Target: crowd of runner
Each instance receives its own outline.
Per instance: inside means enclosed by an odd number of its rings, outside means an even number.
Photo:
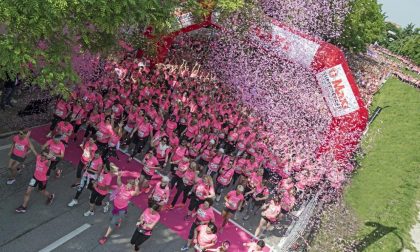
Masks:
[[[111,234],[120,224],[126,214],[129,202],[132,198],[141,194],[148,194],[148,206],[139,217],[131,242],[136,250],[151,236],[153,228],[159,221],[161,211],[169,211],[176,207],[187,207],[188,211],[184,218],[193,220],[186,245],[180,249],[185,251],[193,247],[198,251],[227,251],[230,243],[226,241],[216,248],[217,239],[230,218],[234,218],[239,211],[245,212],[244,220],[261,210],[261,219],[255,233],[257,237],[272,224],[277,222],[282,215],[292,210],[295,203],[295,183],[299,189],[299,178],[293,180],[285,161],[270,152],[270,136],[262,120],[251,116],[251,110],[235,100],[221,84],[199,70],[198,64],[191,70],[184,64],[180,66],[162,64],[150,69],[144,62],[129,58],[119,63],[107,63],[104,75],[96,81],[77,87],[71,94],[69,99],[59,98],[56,104],[48,139],[38,154],[29,139],[30,131],[22,130],[14,137],[10,153],[11,160],[9,166],[11,172],[7,184],[14,184],[17,172],[30,150],[36,155],[35,171],[24,196],[22,205],[17,208],[16,212],[23,213],[27,212],[30,195],[34,188],[38,188],[47,198],[47,204],[51,204],[55,195],[46,190],[48,179],[52,176],[59,178],[62,172],[57,165],[63,158],[68,145],[77,142],[83,152],[75,176],[75,182],[70,186],[77,189],[73,198],[69,200],[68,207],[74,207],[85,188],[90,189],[89,209],[83,215],[87,217],[95,214],[95,207],[103,207],[106,212],[111,205],[103,200],[108,195],[112,204],[112,217],[108,228],[98,243],[105,244]],[[118,150],[131,155],[127,162],[137,158],[139,177],[122,182],[123,167],[117,167],[112,161],[113,157],[119,159]],[[224,200],[224,207],[222,213],[223,222],[216,225],[212,206],[214,201]],[[262,240],[245,244],[251,251],[261,251],[266,244]],[[282,178],[279,182],[267,178],[270,170],[279,170]],[[83,127],[84,139],[77,139],[77,133]],[[114,175],[118,178],[116,187],[111,186]],[[174,198],[169,202],[172,193]]]

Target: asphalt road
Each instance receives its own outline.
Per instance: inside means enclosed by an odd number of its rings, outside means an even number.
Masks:
[[[23,214],[16,213],[15,208],[21,205],[24,193],[34,170],[34,155],[30,154],[25,162],[25,167],[13,185],[5,185],[8,174],[7,165],[9,159],[7,155],[10,148],[11,138],[0,139],[0,197],[2,204],[0,204],[0,252],[17,251],[24,252],[37,251],[134,251],[129,242],[135,227],[136,220],[140,214],[140,209],[130,204],[127,217],[122,224],[120,229],[113,234],[105,245],[99,245],[98,240],[104,233],[108,225],[111,216],[110,212],[104,213],[98,208],[94,216],[84,217],[83,213],[88,209],[89,190],[85,190],[79,200],[79,204],[72,208],[67,207],[68,202],[72,199],[76,191],[70,187],[75,178],[75,167],[65,161],[59,162],[59,168],[63,168],[63,176],[58,179],[52,176],[48,182],[47,191],[55,193],[56,197],[52,205],[48,206],[45,203],[46,198],[35,189],[32,193],[27,212]],[[142,245],[141,251],[166,252],[180,251],[185,242],[182,238],[162,224],[158,224],[153,233],[152,237]],[[248,227],[248,231],[253,233],[259,220],[259,214],[253,216],[246,222],[242,220],[243,214],[239,214],[237,221],[239,225]],[[264,240],[273,246],[280,238],[275,236],[271,236]],[[36,149],[40,150],[40,145],[33,141]],[[222,202],[218,202],[215,207],[221,209]],[[47,249],[52,247],[57,247],[52,250]]]

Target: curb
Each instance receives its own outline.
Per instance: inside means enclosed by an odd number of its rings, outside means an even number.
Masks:
[[[16,130],[15,131],[11,131],[3,133],[0,134],[0,139],[3,139],[9,137],[18,133],[20,131]],[[38,126],[31,127],[28,129],[32,129],[45,126],[51,124],[49,123],[45,123],[47,124],[36,125]]]

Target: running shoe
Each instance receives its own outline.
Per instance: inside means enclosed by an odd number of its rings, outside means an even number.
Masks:
[[[56,178],[60,178],[62,173],[62,170],[61,169],[57,169],[56,172]]]
[[[108,238],[104,236],[105,237],[103,237],[99,240],[99,244],[104,245],[107,241]]]
[[[18,213],[26,213],[26,209],[28,208],[21,206],[23,205],[20,206],[14,210]]]
[[[89,210],[88,211],[84,213],[85,218],[86,217],[95,215],[94,214],[94,212]]]
[[[189,250],[189,246],[187,244],[185,245],[181,248],[181,251],[185,251]]]
[[[106,202],[103,208],[103,212],[106,213],[109,211],[109,204],[111,203],[107,202]]]
[[[52,132],[48,133],[46,137],[49,138],[53,137],[52,136],[52,133],[50,133]]]
[[[47,205],[51,205],[55,197],[55,195],[56,194],[52,193],[49,198],[48,198],[46,203]]]
[[[76,188],[81,184],[79,183],[75,183],[71,185],[71,188]]]
[[[6,181],[7,185],[13,185],[11,184],[15,183],[16,180],[14,178],[11,178],[7,179],[7,183]]]
[[[68,207],[72,207],[78,204],[78,200],[74,199],[73,198],[69,204],[68,202]]]

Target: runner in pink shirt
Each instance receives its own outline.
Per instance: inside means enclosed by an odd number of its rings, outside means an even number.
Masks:
[[[216,189],[215,187],[216,193],[216,201],[220,201],[222,190],[223,192],[223,189],[228,187],[232,179],[234,172],[233,163],[234,161],[233,160],[229,160],[229,162],[227,166],[222,166],[218,174],[219,174],[216,180]]]
[[[85,107],[85,103],[82,100],[78,99],[77,99],[75,104],[73,104],[71,112],[70,120],[74,130],[73,129],[74,136],[73,140],[76,141],[77,141],[77,133],[80,128],[80,127],[86,120],[87,113],[83,107]]]
[[[166,205],[169,199],[170,193],[169,182],[169,178],[165,176],[162,176],[161,181],[156,184],[149,194],[148,199],[148,204],[150,208],[153,204],[155,204],[159,205],[162,210],[162,207]]]
[[[257,241],[259,242],[252,242],[244,243],[243,246],[248,248],[247,252],[262,252],[265,246],[265,242],[262,240]]]
[[[99,150],[103,152],[108,146],[108,143],[110,138],[113,133],[113,123],[114,125],[113,118],[110,116],[106,116],[104,121],[99,123],[97,127],[96,136],[96,143],[98,147]]]
[[[188,195],[193,187],[195,183],[195,181],[197,174],[197,165],[194,161],[190,163],[188,159],[187,158],[186,166],[187,164],[187,169],[183,172],[182,173],[178,173],[179,170],[182,169],[181,162],[175,175],[178,178],[176,182],[176,193],[169,207],[169,209],[173,209],[174,208],[179,197],[181,193],[183,193],[183,197],[182,204],[180,204],[180,207],[184,207],[188,197]]]
[[[245,215],[243,218],[244,220],[248,220],[250,216],[251,213],[254,213],[255,216],[257,210],[262,207],[264,203],[265,203],[269,196],[269,191],[267,187],[265,186],[266,182],[264,179],[253,191],[249,192],[252,196],[249,201],[248,199]]]
[[[73,188],[78,187],[80,183],[79,183],[82,176],[83,171],[86,165],[93,159],[94,155],[98,148],[96,144],[95,143],[94,137],[89,137],[89,140],[82,146],[80,146],[82,150],[82,155],[77,168],[76,175],[76,181],[70,186]]]
[[[56,170],[56,175],[57,178],[61,176],[62,169],[56,169],[57,168],[57,164],[64,158],[65,149],[65,145],[61,142],[62,136],[60,135],[55,135],[53,139],[48,140],[42,147],[42,150],[48,150],[50,155],[52,156],[50,167],[49,167],[47,175],[48,177],[50,174],[51,170],[55,171]]]
[[[185,219],[187,219],[191,216],[193,211],[197,211],[199,206],[199,205],[203,203],[205,199],[209,198],[214,199],[215,195],[212,177],[205,174],[202,180],[200,178],[196,177],[195,185],[194,185],[192,191],[191,189],[191,193],[190,202],[188,208],[188,212],[186,216],[185,215]]]
[[[211,176],[214,177],[216,176],[219,170],[222,163],[222,160],[224,156],[224,150],[221,148],[220,148],[215,156],[212,158],[207,167],[208,168],[206,173]]]
[[[142,245],[145,241],[151,237],[152,233],[152,231],[160,219],[159,208],[157,204],[153,205],[149,208],[145,209],[144,211],[139,218],[137,223],[136,226],[137,226],[131,239],[130,243],[134,246],[134,250],[137,251],[140,249],[140,245]]]
[[[156,170],[161,170],[161,168],[158,161],[156,157],[156,150],[152,149],[148,151],[143,160],[140,162],[143,166],[139,180],[140,191],[141,190],[145,189],[145,192],[148,193],[150,189],[149,190],[149,185],[150,181],[156,173]]]
[[[85,167],[79,186],[77,187],[77,191],[75,196],[68,205],[68,207],[72,207],[78,204],[78,199],[85,188],[92,189],[93,183],[93,181],[97,180],[97,179],[103,168],[103,160],[102,160],[100,151],[96,151],[98,152],[95,152],[94,157],[88,163]]]
[[[175,171],[175,170],[178,166],[178,164],[188,152],[187,142],[186,140],[182,140],[181,145],[180,145],[174,149],[170,158],[171,167],[171,171],[174,175]]]
[[[57,132],[55,133],[62,135],[62,142],[66,145],[68,145],[68,142],[70,137],[73,133],[73,126],[70,122],[66,121],[62,121],[58,123],[55,131]]]
[[[150,117],[148,116],[144,116],[143,121],[138,121],[138,123],[134,130],[132,132],[130,137],[132,138],[135,133],[137,132],[133,140],[135,144],[135,146],[131,155],[130,156],[129,160],[131,161],[137,153],[138,153],[145,147],[147,142],[149,139],[153,138],[153,128],[150,122]]]
[[[192,224],[189,232],[187,244],[183,247],[182,246],[181,251],[185,251],[190,249],[194,236],[195,231],[198,226],[205,225],[209,224],[210,222],[215,223],[215,217],[214,212],[212,206],[214,201],[210,198],[204,200],[204,204],[203,202],[199,207],[197,211],[197,215]]]
[[[83,214],[86,217],[94,215],[95,206],[99,207],[103,205],[103,200],[109,192],[111,188],[112,177],[118,173],[118,167],[116,167],[112,162],[110,165],[110,171],[106,168],[102,170],[96,181],[93,181],[92,187],[92,191],[89,198],[89,210]],[[110,203],[106,202],[109,203],[104,206],[104,212],[107,212],[108,205]]]
[[[47,135],[47,137],[51,137],[53,132],[55,129],[58,123],[59,122],[66,119],[71,112],[71,108],[70,104],[65,101],[65,100],[60,98],[57,103],[55,109],[52,121],[50,128],[50,132]]]
[[[98,242],[102,245],[106,243],[114,228],[115,227],[119,227],[123,219],[127,212],[128,205],[131,198],[140,194],[139,185],[139,181],[137,178],[136,180],[130,179],[127,182],[127,184],[123,184],[121,180],[122,174],[119,170],[117,178],[117,184],[118,188],[111,194],[110,198],[113,202],[114,207],[112,211],[112,217],[109,225],[105,234]]]
[[[222,216],[223,220],[221,230],[219,231],[222,231],[225,226],[230,218],[235,215],[237,210],[241,209],[242,205],[244,202],[244,197],[243,192],[244,194],[244,189],[242,185],[239,185],[236,190],[230,191],[225,197],[225,207],[222,212]]]
[[[26,129],[19,131],[18,135],[15,135],[12,139],[13,143],[9,152],[8,155],[10,158],[9,162],[8,167],[10,171],[10,176],[7,180],[7,184],[9,185],[13,184],[16,180],[16,176],[18,172],[22,169],[17,167],[23,164],[30,150],[35,154],[36,152],[29,138],[30,132]]]
[[[268,229],[269,228],[271,224],[273,224],[277,222],[282,212],[281,202],[281,195],[276,195],[270,202],[263,205],[262,208],[261,219],[257,228],[255,232],[255,236],[258,237],[263,228]]]
[[[201,225],[196,228],[194,232],[194,238],[193,240],[195,245],[194,247],[196,251],[200,252],[207,251],[205,250],[212,247],[216,245],[217,239],[217,228],[215,224],[211,222],[205,225]]]
[[[24,213],[27,211],[27,207],[31,194],[35,187],[38,187],[42,194],[47,197],[47,205],[50,205],[54,199],[55,195],[46,191],[47,179],[48,181],[47,173],[49,169],[50,163],[50,159],[52,156],[46,151],[44,151],[40,154],[36,154],[36,160],[35,171],[33,176],[30,181],[26,191],[24,197],[22,205],[16,208],[16,212],[20,213]]]
[[[86,128],[83,140],[82,141],[81,146],[83,146],[85,142],[88,137],[93,135],[96,134],[97,128],[100,122],[104,120],[104,115],[99,113],[98,112],[98,108],[99,107],[95,106],[89,116],[86,123]]]

